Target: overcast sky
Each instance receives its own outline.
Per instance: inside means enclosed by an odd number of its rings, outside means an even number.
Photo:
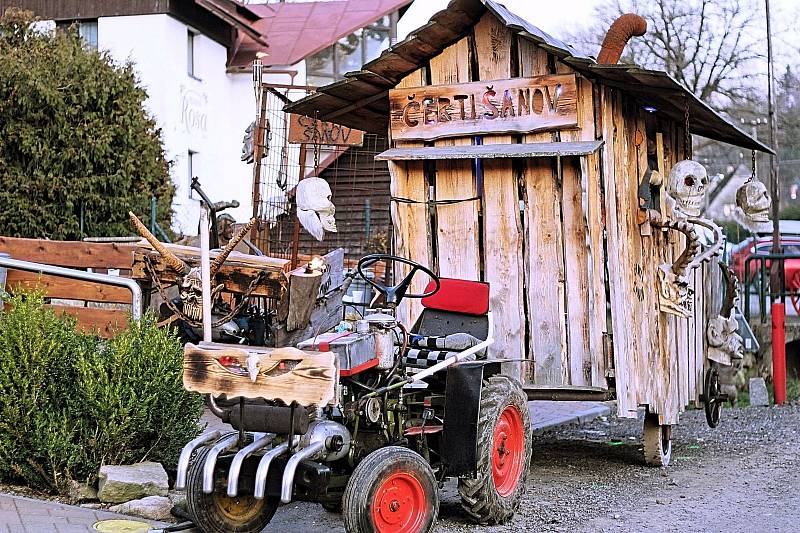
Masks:
[[[570,34],[578,33],[579,29],[590,25],[594,8],[604,0],[500,0],[508,9],[540,28],[554,37],[566,40]],[[776,76],[781,70],[780,64],[788,61],[797,66],[800,44],[800,33],[796,29],[797,20],[800,19],[800,0],[771,0],[776,52]],[[404,39],[408,33],[425,24],[433,14],[445,8],[450,0],[415,0],[398,24],[398,32],[400,40]],[[764,0],[756,0],[756,4],[763,10]],[[595,55],[598,50],[581,50],[585,53]],[[715,0],[725,2],[731,0]]]

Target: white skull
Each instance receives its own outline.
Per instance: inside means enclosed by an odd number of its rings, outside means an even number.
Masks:
[[[675,207],[679,215],[695,217],[700,216],[708,184],[707,170],[698,162],[691,160],[684,160],[679,162],[671,169],[666,189],[667,194],[675,200]]]
[[[191,269],[181,282],[179,295],[182,301],[182,311],[186,316],[195,321],[202,321],[202,282],[200,268],[196,267]]]
[[[674,273],[670,264],[662,264],[657,271],[659,286],[659,309],[663,312],[671,314],[683,318],[691,317],[693,312],[692,305],[693,290],[689,286],[688,281],[685,276],[679,276]]]
[[[325,180],[318,177],[310,177],[299,181],[296,190],[297,214],[301,223],[306,230],[319,241],[323,240],[324,231],[337,232],[335,217],[335,207],[331,200],[332,192],[329,185]]]
[[[742,359],[744,351],[743,346],[743,339],[738,333],[738,322],[735,317],[728,317],[718,316],[709,320],[707,331],[708,350],[707,354],[709,359],[724,365],[730,365],[732,361]]]
[[[766,186],[760,181],[756,180],[752,180],[744,184],[737,190],[736,197],[736,204],[742,211],[745,217],[752,223],[762,223],[769,221],[769,211],[771,207],[771,200],[768,194]]]

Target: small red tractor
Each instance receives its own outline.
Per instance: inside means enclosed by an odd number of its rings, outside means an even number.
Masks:
[[[341,511],[348,533],[418,533],[433,530],[439,510],[439,489],[447,479],[456,478],[464,511],[478,524],[498,524],[508,521],[518,508],[528,472],[531,449],[530,417],[525,394],[519,382],[501,373],[501,360],[486,358],[486,349],[493,341],[488,283],[440,278],[424,266],[394,255],[376,254],[361,258],[356,271],[383,296],[383,308],[354,323],[353,332],[323,334],[299,346],[313,350],[273,349],[283,357],[266,366],[266,357],[210,345],[187,346],[187,366],[190,354],[204,356],[207,366],[200,374],[221,372],[231,390],[208,395],[211,411],[238,431],[227,433],[207,432],[186,445],[180,457],[176,484],[187,491],[188,511],[195,524],[208,533],[259,532],[270,522],[281,503],[296,501],[319,502],[327,511]],[[305,388],[297,386],[274,396],[268,383],[259,394],[259,383],[288,376],[294,370],[314,386],[331,384],[332,399],[323,404],[306,404]],[[404,264],[408,274],[394,286],[385,286],[365,275],[365,270],[380,261]],[[423,312],[409,331],[395,319],[395,310],[403,298],[422,298]],[[424,294],[406,294],[418,272],[431,277]],[[303,367],[305,358],[331,356],[330,368]],[[247,395],[234,392],[236,379],[250,381]]]

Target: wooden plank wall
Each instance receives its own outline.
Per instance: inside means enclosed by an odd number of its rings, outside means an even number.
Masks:
[[[527,303],[529,331],[529,355],[533,360],[533,374],[528,376],[529,380],[541,385],[560,385],[569,383],[569,370],[565,301],[565,273],[563,239],[563,230],[561,222],[561,184],[556,173],[555,161],[548,159],[527,159],[524,164],[522,180],[524,184],[525,270],[524,284],[527,295]],[[520,77],[534,76],[552,73],[549,67],[552,62],[546,51],[523,39],[518,39]],[[523,135],[522,142],[546,142],[555,140],[552,132]]]
[[[447,205],[437,205],[436,210],[436,245],[438,261],[438,272],[441,276],[472,280],[479,280],[481,269],[479,247],[479,236],[478,201],[463,201]],[[477,197],[477,185],[471,160],[436,161],[435,200],[464,200]],[[464,37],[430,60],[430,76],[431,84],[436,85],[467,82],[471,81],[470,37]],[[472,145],[473,140],[467,136],[434,141],[434,146]]]
[[[391,206],[393,233],[393,253],[400,256],[410,258],[426,266],[433,267],[433,255],[431,245],[431,224],[427,202],[429,198],[429,188],[422,161],[407,161],[395,162],[389,161],[389,170],[391,177],[390,193],[392,197],[408,199],[418,203],[404,203],[392,201]],[[405,299],[397,309],[397,317],[403,324],[413,324],[422,309],[420,299]],[[409,87],[426,85],[425,70],[420,68],[407,76],[397,87]],[[410,288],[411,293],[421,293],[425,287],[424,276],[417,276]],[[395,280],[400,280],[408,273],[409,268],[401,264],[395,264]],[[398,146],[409,147],[423,146],[421,142],[407,141],[394,143]]]
[[[525,333],[523,291],[522,231],[519,204],[519,187],[511,159],[488,159],[482,161],[483,184],[482,189],[484,280],[490,283],[490,302],[495,324],[502,327],[495,327],[495,343],[490,349],[490,357],[521,359],[525,357]],[[475,50],[490,53],[477,53],[479,80],[509,79],[513,76],[511,69],[512,38],[510,30],[493,16],[487,13],[474,29]],[[514,142],[511,135],[488,135],[482,137],[482,143],[486,145]],[[516,363],[512,371],[521,377],[528,370]]]

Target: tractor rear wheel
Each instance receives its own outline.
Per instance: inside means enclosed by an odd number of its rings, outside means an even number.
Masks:
[[[459,478],[458,489],[464,510],[479,524],[500,524],[511,518],[519,507],[530,465],[532,442],[529,411],[527,405],[527,397],[519,382],[507,376],[496,375],[483,382],[478,423],[477,468],[475,478]]]
[[[343,500],[343,517],[347,533],[425,533],[433,529],[439,508],[438,486],[432,469],[420,455],[409,449],[396,446],[389,446],[370,453],[355,469],[345,489]]]
[[[225,487],[217,483],[212,494],[203,493],[203,466],[210,448],[206,447],[198,451],[188,470],[186,487],[187,509],[194,523],[205,533],[257,533],[263,530],[273,517],[279,504],[278,497],[269,497],[259,500],[250,495],[242,495],[232,498],[227,496]],[[224,476],[227,481],[227,473]]]

